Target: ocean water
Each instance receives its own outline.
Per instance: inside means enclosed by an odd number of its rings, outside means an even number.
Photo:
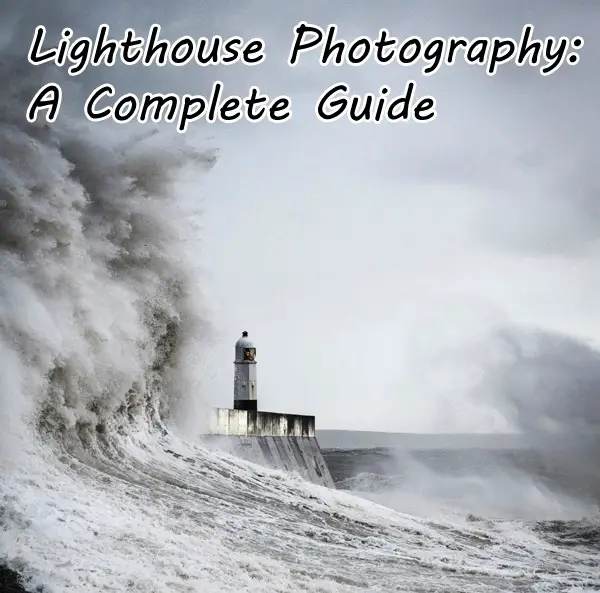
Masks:
[[[328,458],[341,488],[332,491],[218,451],[208,451],[198,434],[203,415],[194,374],[198,342],[207,332],[195,259],[197,205],[181,198],[175,188],[187,165],[210,168],[213,156],[151,137],[121,143],[64,117],[57,126],[25,123],[24,101],[40,83],[17,63],[0,63],[0,347],[0,561],[5,592],[11,575],[17,575],[24,590],[51,593],[134,592],[146,593],[343,592],[591,591],[600,588],[595,488],[582,469],[576,476],[587,489],[568,488],[553,478],[543,483],[544,470],[533,472],[529,461],[494,463],[497,452],[482,459],[446,449],[415,453],[403,448],[379,448],[329,444]]]
[[[159,431],[143,430],[119,440],[111,449],[77,454],[47,450],[24,473],[13,471],[3,480],[2,545],[3,562],[30,580],[25,590],[60,591],[594,591],[600,587],[598,493],[590,479],[587,491],[578,490],[556,463],[550,471],[546,454],[532,450],[444,449],[324,449],[324,453],[339,489],[331,491],[180,439]]]
[[[588,450],[559,448],[554,450],[532,448],[492,449],[474,446],[463,448],[436,449],[382,448],[343,448],[325,449],[325,456],[338,488],[350,491],[395,509],[426,517],[453,518],[458,521],[465,519],[470,522],[481,520],[526,521],[533,525],[537,521],[576,521],[583,519],[587,529],[598,515],[600,500],[600,475],[596,462],[581,456],[595,452]],[[442,435],[432,435],[432,440],[438,440]]]

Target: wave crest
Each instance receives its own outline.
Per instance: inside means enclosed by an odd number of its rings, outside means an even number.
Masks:
[[[181,360],[182,349],[203,332],[206,324],[194,296],[194,270],[189,244],[198,204],[174,198],[175,174],[190,166],[206,168],[215,163],[215,154],[179,145],[166,148],[147,136],[130,140],[125,144],[108,136],[101,140],[84,125],[61,118],[60,125],[27,124],[22,109],[25,83],[4,85],[0,102],[0,350],[6,365],[2,373],[3,408],[12,411],[5,426],[15,437],[23,433],[16,426],[25,417],[31,427],[87,446],[99,436],[105,441],[131,423],[149,416],[158,422],[172,413],[178,394],[173,371]],[[16,81],[14,65],[3,65],[3,79]]]

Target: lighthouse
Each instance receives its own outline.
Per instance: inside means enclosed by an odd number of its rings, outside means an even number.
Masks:
[[[248,336],[245,330],[235,344],[234,377],[234,408],[216,408],[211,415],[206,444],[220,448],[223,439],[227,439],[226,449],[247,460],[270,468],[298,474],[313,483],[333,488],[335,485],[317,441],[315,427],[315,416],[261,411],[257,410],[256,347]]]
[[[256,349],[254,344],[248,337],[248,331],[243,331],[241,336],[237,341],[235,345],[234,378],[234,410],[257,411],[257,391],[256,368]]]

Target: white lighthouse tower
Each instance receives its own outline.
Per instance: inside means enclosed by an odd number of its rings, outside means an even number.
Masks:
[[[234,379],[234,409],[224,408],[216,408],[211,415],[206,444],[214,443],[217,450],[222,448],[222,438],[232,439],[227,444],[227,450],[246,460],[274,469],[295,473],[316,484],[332,488],[336,487],[316,439],[315,416],[261,411],[257,410],[256,348],[245,330],[235,344]]]
[[[243,331],[241,336],[235,344],[234,381],[234,410],[257,411],[257,391],[256,368],[256,349],[253,343],[248,337],[248,331]]]

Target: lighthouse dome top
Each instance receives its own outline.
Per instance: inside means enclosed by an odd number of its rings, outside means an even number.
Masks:
[[[249,339],[247,331],[243,331],[241,337],[237,341],[235,345],[235,362],[255,363],[256,348],[253,342]]]
[[[248,336],[248,332],[247,331],[243,331],[241,336],[236,343],[236,346],[255,348],[255,346]]]

